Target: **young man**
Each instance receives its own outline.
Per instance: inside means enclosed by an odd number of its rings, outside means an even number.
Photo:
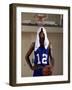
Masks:
[[[54,65],[54,60],[51,53],[51,46],[47,37],[47,35],[46,31],[44,27],[40,27],[37,33],[37,35],[36,42],[32,43],[32,44],[27,53],[26,54],[25,58],[28,64],[33,71],[34,69],[33,76],[45,76],[52,75],[52,69]],[[34,66],[32,66],[30,61],[29,57],[33,51],[34,49],[34,58],[35,56],[34,62]],[[50,58],[50,63],[49,60],[49,56]]]

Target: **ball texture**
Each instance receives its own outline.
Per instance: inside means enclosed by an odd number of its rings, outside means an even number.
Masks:
[[[42,71],[43,72],[43,76],[53,75],[52,74],[52,72],[51,67],[44,67]]]

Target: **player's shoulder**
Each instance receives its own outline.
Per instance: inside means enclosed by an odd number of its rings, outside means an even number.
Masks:
[[[35,42],[32,42],[32,46],[34,47],[35,46]]]
[[[50,41],[49,42],[48,48],[51,48],[52,45]]]
[[[31,44],[31,48],[34,48],[35,46],[35,42],[32,42]]]

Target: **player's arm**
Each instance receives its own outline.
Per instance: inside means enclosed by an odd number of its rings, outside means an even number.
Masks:
[[[30,68],[33,70],[33,67],[30,61],[30,58],[29,58],[34,49],[35,43],[33,42],[30,47],[25,56],[26,61]]]
[[[52,68],[54,65],[54,59],[52,54],[52,50],[51,43],[49,45],[49,53],[50,61]]]

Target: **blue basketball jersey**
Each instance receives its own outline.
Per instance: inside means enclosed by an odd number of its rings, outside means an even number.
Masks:
[[[48,65],[49,65],[49,58],[48,60],[49,55],[48,57],[49,49],[47,48],[46,50],[44,47],[40,47],[35,51],[34,52],[34,57],[35,55],[34,64],[43,66]],[[40,68],[41,69],[34,70],[34,72],[33,76],[42,76],[42,69]]]

